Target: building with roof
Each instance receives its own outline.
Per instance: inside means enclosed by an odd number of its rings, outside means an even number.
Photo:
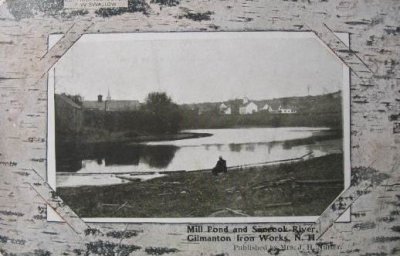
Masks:
[[[260,111],[266,111],[271,112],[272,111],[272,107],[267,103],[266,103],[261,107]]]
[[[219,111],[221,114],[230,115],[232,114],[232,109],[231,107],[226,105],[225,103],[221,103],[221,105],[219,107]]]
[[[139,109],[140,107],[140,102],[136,100],[112,100],[109,90],[108,93],[106,100],[104,101],[102,95],[98,95],[98,97],[97,101],[83,101],[82,104],[83,108],[89,110],[93,110],[110,112],[125,111],[134,111]]]
[[[67,96],[63,94],[55,94],[55,123],[56,131],[63,133],[78,133],[82,130],[83,124],[83,114],[82,107],[77,103]]]
[[[246,101],[243,102],[248,102],[239,107],[239,114],[244,115],[248,114],[252,114],[258,112],[258,106],[254,102],[246,100]]]
[[[292,114],[297,113],[297,110],[295,108],[291,107],[284,107],[280,106],[278,110],[280,112],[278,113],[288,114]]]

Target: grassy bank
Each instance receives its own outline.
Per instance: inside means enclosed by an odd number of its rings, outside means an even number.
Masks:
[[[341,154],[333,154],[296,163],[273,166],[256,167],[228,172],[226,175],[212,176],[210,172],[198,172],[174,173],[163,177],[141,182],[135,181],[126,184],[107,186],[71,188],[59,188],[58,192],[67,204],[81,217],[203,217],[212,216],[216,217],[227,216],[267,216],[318,215],[322,213],[333,200],[343,189],[343,159]]]

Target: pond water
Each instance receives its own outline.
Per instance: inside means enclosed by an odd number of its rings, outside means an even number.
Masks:
[[[143,173],[140,178],[144,179],[148,177],[145,172],[176,171],[183,170],[190,171],[204,169],[210,169],[215,166],[219,156],[223,157],[227,162],[228,167],[262,163],[273,161],[297,158],[310,153],[315,157],[321,156],[332,153],[342,153],[342,139],[334,139],[321,140],[313,143],[306,139],[315,136],[326,136],[330,134],[328,128],[284,128],[248,128],[226,129],[207,129],[189,130],[184,132],[209,133],[213,136],[190,139],[130,144],[108,144],[92,146],[88,145],[75,148],[65,148],[57,150],[57,186],[102,185],[120,183],[124,181],[115,176],[123,173],[134,172]],[[84,174],[97,174],[88,176]]]

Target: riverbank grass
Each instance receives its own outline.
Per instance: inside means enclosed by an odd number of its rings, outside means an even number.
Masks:
[[[138,218],[215,217],[272,216],[311,216],[320,215],[339,194],[343,189],[343,154],[332,154],[325,156],[311,159],[300,162],[283,164],[272,166],[245,168],[214,176],[209,171],[174,173],[147,181],[134,181],[125,184],[105,186],[88,186],[73,188],[61,188],[57,191],[67,204],[81,217],[123,217]]]

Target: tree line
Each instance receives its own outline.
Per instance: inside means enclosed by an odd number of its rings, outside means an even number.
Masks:
[[[191,109],[186,106],[180,106],[173,101],[165,92],[153,92],[148,94],[144,102],[138,110],[132,111],[113,111],[113,112],[94,110],[84,110],[84,127],[93,128],[100,131],[111,132],[126,132],[134,136],[150,134],[175,134],[184,129],[230,128],[241,127],[294,127],[304,126],[313,127],[320,126],[336,128],[340,129],[342,125],[341,102],[341,98],[334,99],[330,96],[322,96],[311,99],[305,99],[301,102],[297,102],[299,106],[309,110],[293,114],[273,114],[266,112],[260,112],[249,115],[238,115],[240,114],[227,115],[221,114],[217,109],[200,115],[198,111]],[[77,104],[81,105],[81,97],[68,95]],[[315,110],[307,105],[319,105],[319,111]]]

